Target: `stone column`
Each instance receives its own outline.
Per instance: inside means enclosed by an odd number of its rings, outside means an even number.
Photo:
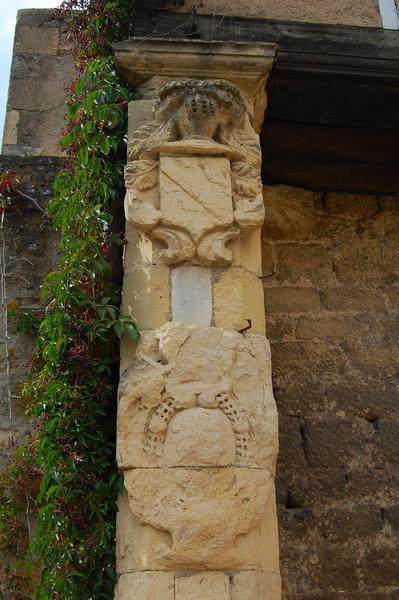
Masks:
[[[122,347],[117,449],[119,466],[124,473],[125,494],[120,501],[117,541],[119,581],[115,597],[119,600],[280,600],[280,587],[274,481],[277,452],[277,413],[272,391],[270,350],[265,334],[260,242],[260,230],[264,217],[260,172],[261,156],[258,135],[266,105],[265,86],[276,48],[269,44],[233,44],[214,42],[133,39],[116,46],[115,53],[120,74],[141,90],[144,99],[132,104],[126,174],[126,197],[127,241],[124,260],[123,312],[132,314],[143,334],[137,349],[125,341]]]

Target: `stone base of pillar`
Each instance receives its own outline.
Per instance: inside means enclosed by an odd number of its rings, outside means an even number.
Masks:
[[[211,571],[191,573],[152,571],[145,571],[124,574],[120,577],[115,600],[280,600],[281,577],[275,573],[266,573],[258,571],[243,571],[233,572]]]

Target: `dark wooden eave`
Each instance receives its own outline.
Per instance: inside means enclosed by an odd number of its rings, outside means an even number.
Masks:
[[[257,41],[278,43],[279,49],[278,57],[269,83],[269,104],[262,138],[263,154],[263,178],[265,182],[283,182],[312,189],[331,189],[370,193],[399,193],[399,32],[379,29],[271,21],[267,20],[179,13],[169,9],[165,0],[136,0],[135,36],[148,36],[230,41]]]

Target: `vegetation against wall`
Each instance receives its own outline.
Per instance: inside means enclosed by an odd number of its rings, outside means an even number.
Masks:
[[[66,168],[58,175],[54,188],[54,197],[48,209],[54,224],[61,234],[61,256],[57,270],[48,275],[42,289],[42,300],[46,307],[45,316],[38,326],[34,368],[23,392],[36,419],[36,429],[28,445],[17,451],[13,462],[0,479],[0,552],[8,557],[0,571],[0,595],[17,600],[24,598],[26,568],[21,569],[20,563],[28,560],[20,535],[23,528],[23,513],[18,499],[27,493],[35,495],[38,479],[40,486],[36,501],[38,505],[38,523],[30,553],[30,561],[36,561],[43,575],[35,596],[39,599],[112,599],[115,580],[114,556],[116,500],[122,484],[115,463],[115,404],[118,363],[118,338],[125,334],[136,340],[139,334],[130,319],[119,314],[120,285],[113,266],[123,244],[123,233],[119,231],[117,215],[123,204],[123,168],[125,164],[127,105],[134,95],[119,79],[115,71],[110,44],[129,36],[132,19],[132,2],[128,0],[66,0],[61,7],[62,12],[80,9],[71,17],[71,35],[78,75],[71,85],[66,129],[62,144],[67,154]],[[1,189],[3,211],[7,211],[12,203],[12,184]],[[32,319],[28,316],[21,325],[32,329]]]

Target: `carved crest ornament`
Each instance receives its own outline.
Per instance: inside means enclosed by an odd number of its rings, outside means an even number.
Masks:
[[[265,338],[254,334],[243,336],[238,333],[216,328],[167,323],[158,330],[143,334],[135,361],[122,377],[118,413],[118,462],[125,472],[125,482],[131,511],[138,521],[164,534],[154,549],[158,564],[163,567],[220,569],[241,567],[248,564],[258,568],[259,562],[247,536],[259,526],[263,518],[267,497],[271,494],[277,449],[277,415],[271,387],[269,346]]]
[[[154,120],[137,131],[128,144],[128,163],[125,171],[126,189],[125,211],[128,220],[151,239],[160,241],[165,247],[159,253],[164,264],[173,265],[187,263],[208,266],[229,266],[233,258],[228,243],[259,228],[265,219],[260,174],[261,155],[258,137],[250,123],[244,102],[237,87],[223,80],[208,81],[189,80],[168,83],[160,91],[159,99],[154,108]]]

